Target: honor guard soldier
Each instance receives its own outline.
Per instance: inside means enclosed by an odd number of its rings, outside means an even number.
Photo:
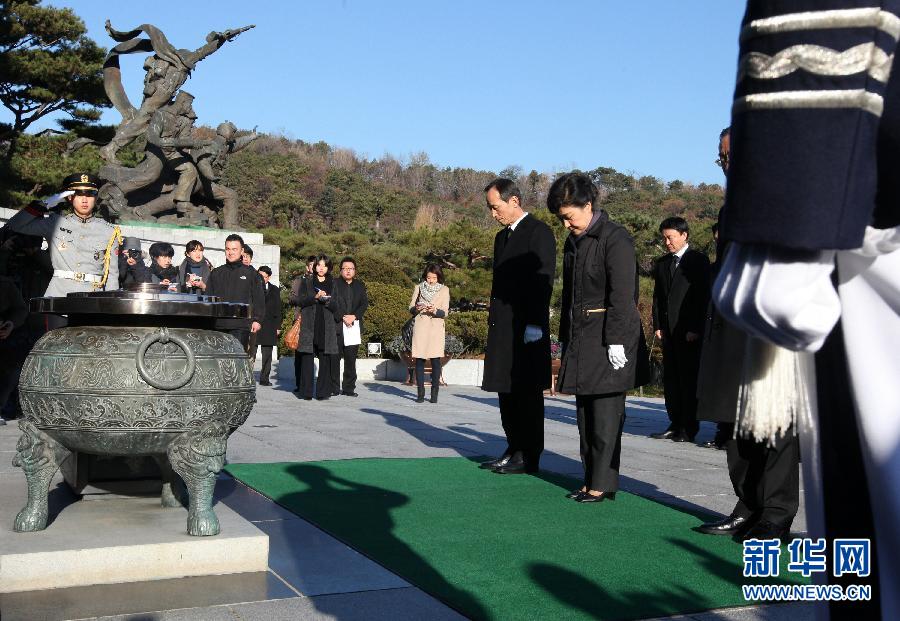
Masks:
[[[95,175],[84,173],[76,173],[64,178],[63,192],[47,199],[43,204],[35,203],[20,211],[7,222],[6,227],[19,233],[44,237],[48,241],[53,269],[53,274],[44,296],[64,296],[72,292],[85,292],[118,288],[118,259],[115,255],[122,240],[119,228],[94,215],[100,180]],[[52,209],[65,200],[72,206],[72,213],[64,215]]]

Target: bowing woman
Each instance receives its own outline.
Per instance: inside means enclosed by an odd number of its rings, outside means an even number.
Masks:
[[[597,206],[598,189],[585,174],[569,173],[561,176],[550,187],[547,206],[569,232],[564,247],[562,307],[560,330],[563,352],[557,387],[558,392],[576,395],[577,418],[584,475],[584,485],[566,496],[584,504],[614,498],[617,491],[622,432],[625,416],[625,392],[635,386],[639,342],[642,332],[637,305],[637,280],[634,244],[626,230],[609,219],[608,214]]]

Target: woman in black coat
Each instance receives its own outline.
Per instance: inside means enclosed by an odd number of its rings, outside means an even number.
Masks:
[[[547,206],[570,232],[564,247],[562,306],[560,332],[563,352],[557,387],[558,392],[576,395],[577,417],[584,474],[584,485],[567,496],[579,502],[597,502],[614,497],[617,490],[622,431],[625,415],[625,393],[635,385],[641,327],[637,304],[636,262],[633,241],[625,229],[609,219],[608,214],[597,206],[598,189],[585,174],[569,173],[558,178],[549,189]]]
[[[302,384],[301,395],[306,401],[313,398],[313,357],[317,357],[319,366],[315,391],[317,399],[326,400],[330,398],[332,391],[330,375],[331,357],[338,353],[338,347],[335,326],[335,313],[340,313],[340,303],[333,297],[332,262],[327,255],[319,255],[316,259],[314,274],[301,281],[299,300],[302,318],[300,338],[297,354],[300,359]]]

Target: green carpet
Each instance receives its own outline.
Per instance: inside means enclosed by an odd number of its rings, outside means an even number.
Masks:
[[[741,547],[726,537],[708,537],[690,530],[706,516],[687,512],[623,492],[612,502],[580,505],[562,496],[578,483],[563,476],[501,476],[477,468],[477,463],[461,458],[363,459],[306,463],[232,464],[226,468],[235,477],[471,618],[504,620],[539,619],[635,619],[743,605]],[[802,582],[802,578],[785,570],[787,551],[782,552],[782,581]]]

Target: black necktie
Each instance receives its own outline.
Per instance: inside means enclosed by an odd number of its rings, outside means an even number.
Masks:
[[[674,276],[676,270],[678,265],[678,259],[677,255],[672,255],[672,259],[670,265],[670,276]]]

